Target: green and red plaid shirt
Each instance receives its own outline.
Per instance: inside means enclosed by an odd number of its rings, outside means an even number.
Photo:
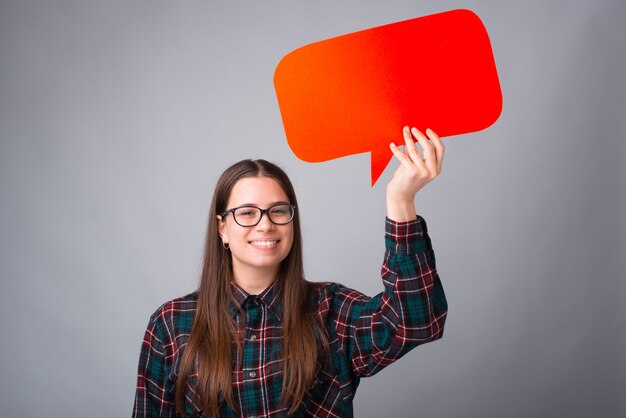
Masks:
[[[361,377],[371,376],[396,360],[418,345],[441,338],[447,312],[447,302],[435,266],[435,257],[423,218],[418,216],[415,221],[403,222],[386,221],[386,251],[381,273],[384,291],[373,298],[334,282],[322,287],[310,297],[317,307],[318,314],[326,325],[331,344],[331,361],[321,367],[307,397],[293,417],[353,417],[353,399]],[[231,311],[238,324],[246,323],[246,334],[243,346],[242,358],[241,364],[233,364],[233,395],[240,412],[232,411],[224,401],[220,414],[225,417],[286,417],[289,408],[279,407],[282,384],[282,305],[274,284],[258,295],[250,295],[234,284],[234,299]],[[151,316],[141,350],[133,417],[176,417],[174,396],[179,363],[189,337],[197,302],[197,293],[191,294],[164,304]],[[192,385],[186,387],[186,411],[191,416],[205,416]],[[244,319],[238,308],[246,315]]]

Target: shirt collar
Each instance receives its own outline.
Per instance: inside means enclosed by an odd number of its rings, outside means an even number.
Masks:
[[[253,302],[255,299],[266,306],[270,312],[271,312],[276,316],[278,320],[282,320],[282,316],[283,312],[278,290],[277,279],[271,285],[258,295],[251,295],[241,288],[233,281],[231,282],[231,286],[233,297],[230,308],[230,312],[232,316],[235,316],[239,310],[245,311],[248,304]]]

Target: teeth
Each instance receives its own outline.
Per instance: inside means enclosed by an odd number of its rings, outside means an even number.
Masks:
[[[278,242],[275,240],[266,240],[262,241],[251,241],[251,244],[259,246],[270,246],[275,244]]]

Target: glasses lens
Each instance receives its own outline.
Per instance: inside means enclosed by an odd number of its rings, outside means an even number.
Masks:
[[[274,206],[269,209],[269,216],[271,221],[276,224],[287,224],[293,219],[294,211],[291,205],[284,204]]]
[[[253,207],[241,207],[234,211],[233,214],[236,222],[242,226],[251,226],[257,224],[260,218],[261,214],[260,209]]]

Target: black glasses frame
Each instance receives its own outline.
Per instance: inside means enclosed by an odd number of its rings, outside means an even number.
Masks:
[[[230,213],[232,213],[234,221],[240,226],[245,227],[253,227],[257,225],[261,220],[265,213],[272,224],[279,225],[286,225],[292,222],[295,216],[295,212],[296,206],[292,204],[286,203],[277,203],[272,205],[265,209],[262,209],[256,206],[252,205],[244,205],[226,210],[221,214],[222,220]],[[261,214],[257,222],[251,225],[243,225],[238,222],[234,212],[242,208],[253,208],[259,210]],[[286,222],[282,223],[278,223],[274,221],[270,215],[270,210],[278,206],[289,206],[291,210],[291,218]]]

